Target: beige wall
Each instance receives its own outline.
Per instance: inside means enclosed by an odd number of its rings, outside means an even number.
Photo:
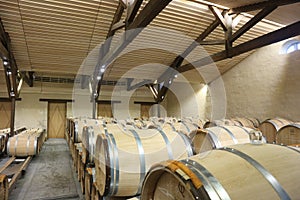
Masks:
[[[220,79],[209,84],[207,93],[201,92],[202,85],[198,84],[191,84],[195,92],[194,95],[197,100],[198,107],[196,107],[190,95],[180,100],[176,98],[180,95],[169,92],[167,97],[168,105],[168,115],[178,117],[189,115],[193,115],[193,109],[197,109],[199,114],[200,118],[212,119],[212,113],[215,113],[215,118],[222,118],[222,115],[227,118],[236,117],[255,117],[262,120],[279,116],[300,122],[300,51],[289,54],[280,54],[284,41],[256,50],[255,52],[226,73]],[[183,96],[187,93],[184,85],[176,86],[180,89]],[[223,88],[218,88],[223,85],[215,83],[223,81],[225,89],[225,98],[222,93]]]
[[[32,128],[36,127],[47,128],[47,115],[48,103],[39,101],[40,98],[49,99],[72,99],[73,97],[72,93],[73,89],[72,84],[66,84],[68,85],[60,84],[40,84],[36,82],[34,87],[30,88],[24,84],[20,95],[21,101],[16,101],[15,126],[17,127],[21,126],[25,126],[28,128]],[[134,101],[142,101],[153,102],[153,99],[150,93],[145,90],[140,90],[135,92],[130,100],[129,106],[131,117],[140,117],[140,104],[134,104]],[[67,103],[67,117],[78,116],[82,116],[81,115],[90,117],[92,116],[92,112],[89,101],[76,106],[74,109],[74,104],[70,102]],[[103,91],[100,98],[102,100],[110,100],[111,92]],[[0,97],[6,97],[8,96],[6,92],[2,86],[0,93]],[[126,95],[121,92],[116,95],[120,95],[120,100],[124,99]]]
[[[240,63],[230,71],[223,75],[223,80],[225,85],[227,98],[227,117],[243,116],[256,117],[262,120],[268,118],[279,116],[300,122],[300,78],[300,53],[299,51],[288,54],[280,54],[284,42],[280,42],[257,50],[257,51]]]

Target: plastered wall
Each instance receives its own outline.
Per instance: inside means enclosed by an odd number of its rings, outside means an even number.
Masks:
[[[72,85],[56,84],[43,84],[42,87],[37,81],[32,89],[25,85],[24,84],[20,95],[21,101],[16,101],[15,126],[17,127],[21,126],[25,126],[28,128],[32,128],[36,127],[47,128],[47,117],[48,103],[44,101],[40,101],[41,98],[46,99],[74,99],[73,93],[73,89]],[[126,107],[126,109],[130,109],[130,113],[131,117],[140,117],[140,104],[134,104],[134,101],[141,101],[152,102],[153,98],[149,92],[142,91],[138,91],[133,93],[132,97],[130,98],[129,107]],[[74,104],[71,102],[67,102],[67,117],[78,116],[82,114],[85,116],[92,117],[92,112],[91,107],[89,102],[85,102],[74,108]],[[100,99],[103,100],[110,100],[111,96],[111,92],[106,91],[102,91]],[[5,88],[1,87],[0,96],[7,98]],[[124,99],[125,97],[123,93],[119,93],[115,95],[120,95],[120,100]]]
[[[191,96],[187,96],[184,85],[175,86],[181,89],[181,95],[187,97],[179,99],[175,97],[181,96],[180,95],[169,92],[167,97],[168,105],[168,112],[169,116],[173,116],[180,117],[188,115],[193,115],[193,110],[197,109],[200,117],[208,119],[239,117],[254,117],[263,120],[275,117],[282,117],[296,121],[300,121],[300,50],[289,54],[282,54],[282,46],[287,41],[283,41],[257,50],[252,54],[222,76],[216,81],[211,82],[208,86],[208,92],[201,92],[202,84],[190,84],[195,91],[194,96],[197,100],[198,107],[196,107]],[[225,89],[225,95],[221,94]],[[300,39],[300,37],[292,39]]]
[[[300,50],[289,54],[281,54],[282,46],[286,41],[284,41],[259,49],[232,69],[222,76],[226,90],[227,102],[227,117],[243,116],[256,117],[262,120],[279,116],[296,121],[300,121]]]

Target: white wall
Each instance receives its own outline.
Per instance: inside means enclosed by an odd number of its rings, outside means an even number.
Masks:
[[[25,126],[28,128],[32,128],[36,127],[47,128],[47,115],[48,103],[40,100],[41,98],[48,99],[73,99],[73,88],[72,84],[47,84],[43,83],[42,85],[36,82],[34,88],[30,88],[24,84],[20,95],[21,101],[16,101],[15,126],[17,127],[21,126]],[[150,93],[143,89],[135,91],[130,99],[129,96],[130,101],[129,106],[130,111],[131,117],[140,117],[140,104],[134,104],[134,101],[140,101],[153,102],[153,99]],[[76,112],[72,112],[74,111],[73,103],[68,101],[67,106],[67,117],[81,116],[77,114],[85,114],[85,116],[92,117],[92,111],[88,103],[84,102],[75,108]],[[101,100],[111,100],[111,92],[103,91],[100,97]],[[5,97],[6,99],[8,95],[6,93],[5,88],[1,88],[0,97]],[[125,98],[120,92],[120,99],[121,101]]]
[[[299,51],[288,54],[280,54],[282,46],[285,42],[281,42],[259,49],[232,69],[222,76],[225,86],[227,98],[227,117],[243,116],[256,117],[262,120],[278,116],[290,119],[296,121],[300,121],[300,78],[300,53]]]
[[[180,117],[188,115],[193,115],[193,109],[198,111],[200,117],[210,119],[222,118],[222,116],[227,118],[236,117],[255,117],[262,120],[279,116],[296,121],[300,121],[300,51],[294,52],[290,54],[280,54],[283,45],[284,41],[257,50],[252,54],[226,73],[216,81],[209,84],[207,94],[201,92],[201,84],[191,84],[195,92],[190,97],[185,89],[185,85],[179,85],[175,86],[181,91],[175,95],[169,92],[167,97],[168,105],[168,115],[173,116]],[[197,100],[198,107],[192,102],[195,96]],[[185,98],[178,99],[178,96],[185,96]],[[225,95],[221,94],[225,87]]]
[[[207,118],[207,112],[210,108],[210,103],[207,99],[209,96],[207,88],[204,84],[196,84],[186,83],[174,82],[171,87],[167,95],[167,108],[168,116],[181,118],[186,117],[199,117],[203,119]]]

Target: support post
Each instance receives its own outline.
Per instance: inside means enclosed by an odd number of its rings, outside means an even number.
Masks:
[[[15,102],[16,98],[17,97],[13,96],[11,98],[11,114],[10,129],[10,135],[11,137],[14,136],[14,131],[15,115]]]

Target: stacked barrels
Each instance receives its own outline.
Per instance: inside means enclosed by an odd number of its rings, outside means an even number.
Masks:
[[[28,129],[8,139],[7,148],[7,154],[11,156],[24,157],[37,155],[41,149],[43,144],[45,140],[45,130],[41,129]]]
[[[268,134],[259,132],[259,120],[252,118],[233,118],[229,120],[217,120],[208,128],[204,128],[206,121],[201,121],[190,118],[177,119],[173,118],[157,118],[144,120],[138,119],[117,120],[101,118],[97,120],[87,119],[80,119],[80,123],[73,121],[67,129],[69,137],[76,150],[77,171],[86,199],[102,198],[117,199],[126,199],[138,197],[142,199],[256,199],[291,199],[300,195],[297,189],[297,185],[294,180],[300,178],[300,174],[296,167],[300,164],[299,149],[295,148],[265,143],[264,138]],[[286,170],[291,171],[293,179],[286,177]],[[277,143],[280,135],[277,133]],[[295,123],[292,127],[299,127]],[[298,137],[293,139],[298,142]],[[280,164],[274,164],[279,160]],[[295,133],[298,129],[291,131]]]

